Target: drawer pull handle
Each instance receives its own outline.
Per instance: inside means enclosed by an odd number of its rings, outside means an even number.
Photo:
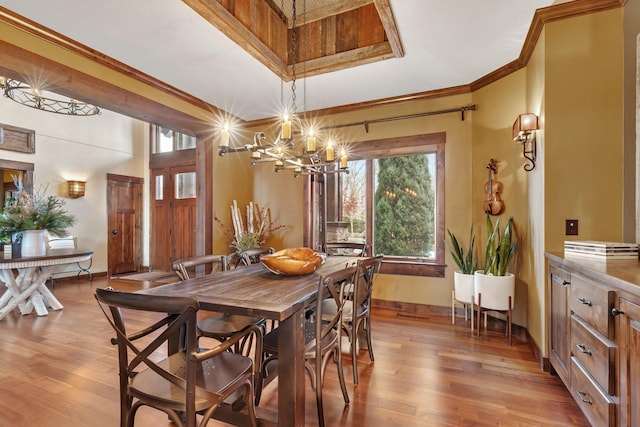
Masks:
[[[588,404],[593,404],[593,403],[592,399],[589,398],[588,400],[586,397],[586,391],[582,390],[578,390],[577,392],[582,402],[584,402]]]
[[[579,297],[581,298],[577,298],[577,301],[585,305],[592,306],[592,305],[591,301],[584,298],[585,297]]]
[[[552,274],[552,280],[560,284],[564,287],[567,287],[570,283],[570,282],[556,275]]]
[[[583,344],[577,344],[576,346],[581,353],[586,353],[584,354],[592,355],[592,351],[587,349],[585,345]]]
[[[625,314],[625,312],[623,311],[621,311],[615,308],[612,308],[611,310],[611,314],[614,316]]]

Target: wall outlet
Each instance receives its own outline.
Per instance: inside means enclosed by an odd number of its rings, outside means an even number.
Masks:
[[[578,235],[578,219],[566,219],[565,228],[566,229],[565,234],[568,235]]]

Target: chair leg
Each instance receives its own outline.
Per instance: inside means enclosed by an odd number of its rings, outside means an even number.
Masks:
[[[344,400],[346,404],[350,403],[348,393],[348,391],[346,387],[346,383],[344,377],[344,373],[341,354],[338,354],[338,357],[336,361],[339,379],[343,395]],[[341,353],[341,352],[338,348],[338,352]]]
[[[351,349],[352,363],[353,373],[354,385],[358,385],[357,355],[358,351],[357,346],[358,335],[357,330],[358,330],[359,322],[352,322],[352,327],[349,336],[351,345]]]
[[[375,361],[373,351],[371,335],[370,326],[370,318],[368,315],[364,320],[365,328],[364,328],[366,336],[369,355],[370,361],[373,362]]]

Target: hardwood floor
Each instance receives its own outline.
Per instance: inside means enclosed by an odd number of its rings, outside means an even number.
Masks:
[[[345,373],[351,404],[344,406],[333,363],[329,365],[324,391],[325,415],[328,426],[585,426],[589,425],[559,379],[541,371],[528,344],[515,338],[513,346],[509,347],[503,333],[490,331],[477,338],[471,336],[468,325],[460,318],[453,327],[448,316],[431,316],[427,318],[409,318],[389,310],[376,309],[372,324],[375,363],[370,365],[366,351],[361,351],[359,361],[359,386],[353,387],[350,356],[344,355]],[[66,308],[43,317],[33,314],[22,316],[16,310],[0,322],[0,427],[102,427],[119,425],[117,358],[115,348],[108,343],[113,334],[93,297],[94,288],[111,285],[120,290],[133,290],[158,283],[105,280],[57,282],[53,292]],[[137,427],[171,426],[166,415],[143,407],[137,418]],[[307,382],[306,411],[307,425],[317,425],[315,396]],[[275,409],[277,405],[276,382],[265,388],[260,406]],[[224,425],[212,420],[208,426]]]

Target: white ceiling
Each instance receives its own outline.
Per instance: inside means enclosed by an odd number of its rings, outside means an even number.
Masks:
[[[179,0],[0,0],[0,5],[169,84],[243,119],[250,120],[276,116],[280,110],[281,82],[273,73]],[[306,110],[312,110],[416,93],[468,84],[518,58],[536,9],[568,0],[389,0],[406,56],[311,77],[297,83],[298,111],[303,110],[303,92],[306,84]],[[285,96],[290,95],[288,83],[285,87]]]

